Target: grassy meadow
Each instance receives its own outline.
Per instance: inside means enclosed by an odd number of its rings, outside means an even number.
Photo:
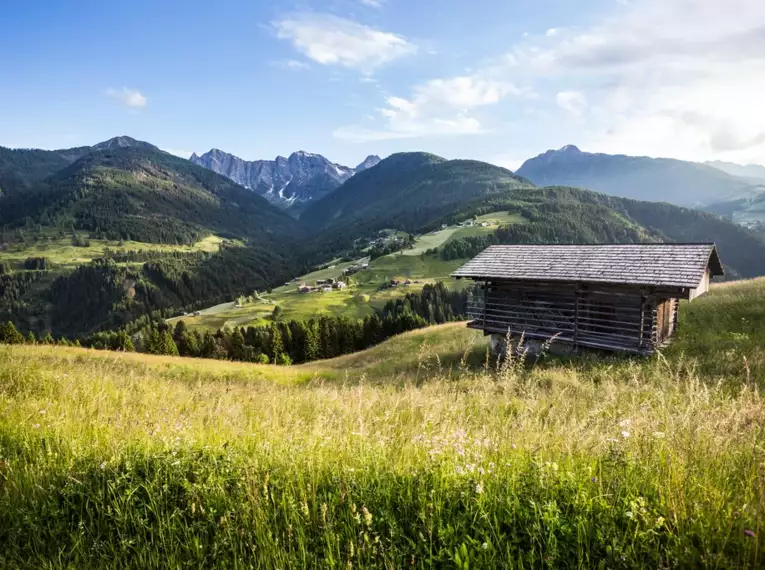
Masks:
[[[97,258],[103,257],[105,249],[109,249],[116,252],[126,251],[189,252],[217,252],[225,240],[215,235],[208,236],[193,245],[180,245],[158,244],[133,241],[113,241],[94,239],[88,239],[84,233],[81,238],[90,244],[84,247],[73,245],[71,236],[59,237],[52,234],[43,239],[33,242],[11,244],[7,250],[2,252],[2,261],[8,262],[19,267],[28,257],[44,257],[50,260],[57,269],[73,269],[77,266],[87,263]]]
[[[484,337],[458,323],[407,333],[364,352],[300,366],[282,367],[42,346],[0,347],[0,568],[341,568],[719,567],[762,567],[765,505],[765,357],[765,280],[716,286],[710,294],[682,307],[679,337],[663,354],[650,359],[582,356],[573,359],[493,362],[487,357]]]

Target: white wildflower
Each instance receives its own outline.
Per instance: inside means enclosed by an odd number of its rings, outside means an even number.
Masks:
[[[625,438],[629,438],[630,436],[630,432],[628,431],[622,431],[621,434],[622,437]]]

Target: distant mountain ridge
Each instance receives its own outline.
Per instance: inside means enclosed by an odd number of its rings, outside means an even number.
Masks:
[[[750,164],[744,165],[722,161],[708,161],[704,163],[734,176],[741,177],[756,183],[765,184],[765,166],[757,164]]]
[[[751,195],[755,192],[750,182],[709,165],[672,159],[641,157],[584,152],[572,144],[556,150],[550,150],[526,161],[516,173],[539,185],[563,185],[585,188],[616,196],[651,201],[668,202],[679,206],[698,207]]]
[[[300,151],[293,153],[288,157],[277,156],[274,160],[264,160],[248,161],[218,149],[213,149],[202,155],[192,154],[189,160],[193,163],[227,177],[237,183],[263,196],[273,203],[287,207],[320,199],[332,192],[357,173],[367,170],[380,162],[380,158],[370,154],[358,167],[353,168],[333,163],[321,155]]]

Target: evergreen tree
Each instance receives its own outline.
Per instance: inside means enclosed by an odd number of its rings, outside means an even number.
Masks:
[[[244,337],[238,327],[231,333],[230,343],[229,358],[236,360],[245,360],[245,344]]]
[[[0,343],[11,344],[23,344],[24,340],[24,336],[19,332],[11,321],[8,321],[4,324],[0,325]]]
[[[273,362],[277,362],[279,358],[284,352],[284,347],[280,328],[275,324],[270,325],[270,340],[268,353],[270,358]]]
[[[177,346],[169,330],[163,330],[159,335],[159,350],[161,351],[156,354],[169,355],[178,356],[179,354]]]

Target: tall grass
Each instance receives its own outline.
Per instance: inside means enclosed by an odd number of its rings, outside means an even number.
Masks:
[[[339,374],[333,361],[310,368],[293,369],[294,379],[276,382],[246,366],[167,366],[167,359],[105,357],[71,349],[0,347],[0,567],[142,568],[221,567],[229,568],[578,567],[761,567],[765,561],[760,551],[765,498],[765,404],[761,395],[760,353],[742,339],[728,365],[737,382],[723,380],[717,369],[680,340],[667,356],[648,360],[617,359],[480,365],[468,346],[445,352],[438,335],[445,331],[451,348],[455,327],[413,334],[365,354],[370,368],[347,356],[348,374]],[[416,343],[424,348],[400,356],[416,360],[393,384],[367,374],[396,356],[391,347]]]

